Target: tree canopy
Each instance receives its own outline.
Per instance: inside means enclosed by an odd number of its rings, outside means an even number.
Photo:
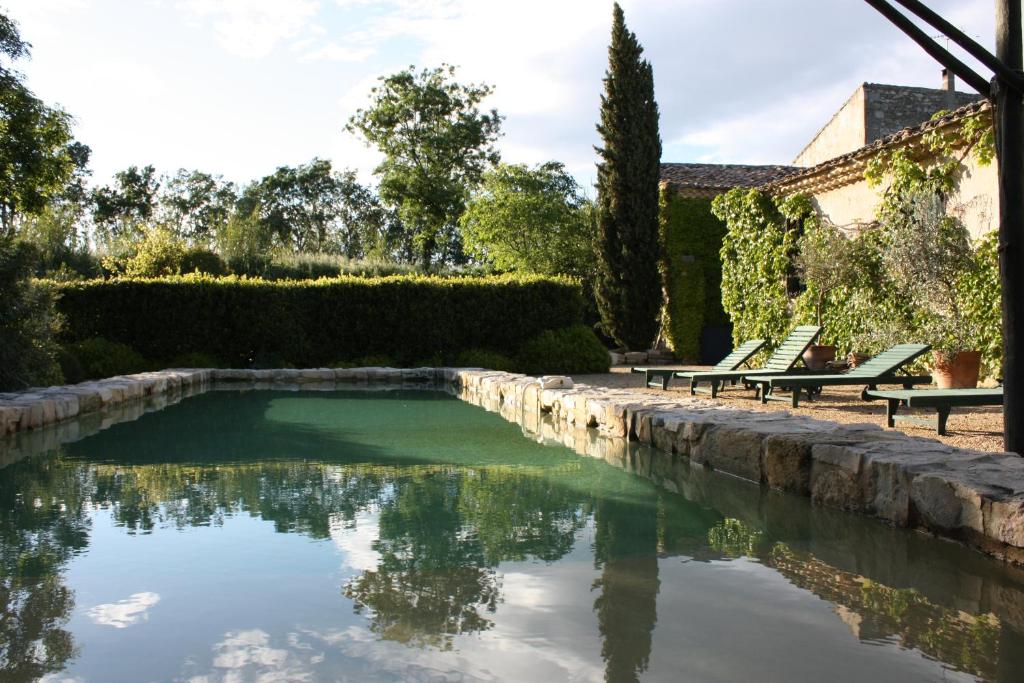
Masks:
[[[0,13],[0,54],[6,57],[12,65],[0,62],[0,229],[5,234],[12,235],[20,215],[42,211],[51,199],[61,194],[74,177],[76,172],[88,159],[88,147],[74,142],[71,130],[71,116],[60,108],[48,106],[28,89],[19,73],[13,70],[13,61],[29,56],[29,44],[21,39],[16,22]]]
[[[113,184],[97,188],[93,191],[92,198],[94,203],[93,218],[98,228],[114,237],[140,236],[146,223],[151,220],[156,212],[160,182],[152,165],[140,168],[133,165],[122,171],[115,173]]]
[[[364,257],[377,250],[386,251],[389,238],[389,217],[371,192],[359,183],[353,171],[334,172],[330,161],[316,158],[309,163],[293,167],[284,166],[246,188],[239,202],[239,211],[244,215],[251,215],[283,246],[296,252],[335,253],[354,258]]]
[[[494,144],[500,133],[501,117],[495,109],[483,114],[477,105],[493,91],[490,86],[479,84],[462,85],[454,81],[455,67],[443,65],[439,68],[416,71],[414,67],[381,79],[381,84],[371,91],[372,104],[351,117],[346,129],[361,134],[368,144],[377,147],[385,157],[376,170],[380,178],[380,193],[383,200],[396,209],[413,241],[423,268],[428,270],[436,260],[457,258],[460,251],[455,223],[463,211],[470,191],[479,181],[484,171],[500,159]]]
[[[467,249],[474,257],[491,262],[500,270],[517,270],[548,274],[589,275],[593,264],[591,217],[590,205],[582,195],[580,187],[560,162],[548,162],[532,168],[519,164],[501,164],[483,174],[481,186],[469,202],[460,222]]]

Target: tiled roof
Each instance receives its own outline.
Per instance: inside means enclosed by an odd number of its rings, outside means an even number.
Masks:
[[[675,190],[687,190],[710,191],[716,193],[737,187],[746,188],[756,187],[779,179],[791,173],[802,170],[798,167],[773,165],[704,164],[700,163],[661,163],[660,168],[660,178],[662,183]]]
[[[915,143],[929,131],[958,123],[964,119],[991,109],[991,104],[983,99],[956,109],[943,116],[899,131],[851,152],[833,158],[811,167],[795,169],[792,173],[764,182],[764,189],[769,191],[778,190],[788,193],[795,191],[811,191],[840,186],[863,179],[863,171],[869,160],[887,148]]]

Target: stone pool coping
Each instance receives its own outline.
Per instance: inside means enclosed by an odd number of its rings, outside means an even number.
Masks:
[[[504,418],[520,422],[542,416],[565,434],[590,428],[607,439],[638,441],[680,458],[771,487],[811,498],[816,503],[871,515],[898,526],[919,528],[959,541],[1001,559],[1024,564],[1024,457],[956,448],[934,440],[885,430],[874,424],[842,424],[778,411],[769,413],[742,410],[702,398],[663,397],[634,390],[575,385],[565,377],[533,377],[512,373],[467,368],[427,368],[405,369],[369,367],[348,369],[256,370],[216,369],[174,369],[0,395],[0,436],[15,435],[143,399],[158,399],[156,409],[175,397],[226,385],[256,388],[340,388],[354,384],[387,387],[439,384],[452,387],[461,399],[501,413]],[[76,438],[75,432],[54,437],[57,444]]]

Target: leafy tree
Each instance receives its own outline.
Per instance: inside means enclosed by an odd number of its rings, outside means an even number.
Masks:
[[[634,34],[626,28],[622,9],[615,3],[611,42],[598,130],[605,146],[596,149],[602,161],[598,165],[598,213],[599,219],[597,301],[606,332],[622,345],[636,349],[648,348],[657,336],[662,298],[661,280],[659,276],[658,191],[661,144],[658,129],[658,109],[654,97],[652,67],[641,55],[643,51]]]
[[[469,193],[490,165],[497,163],[499,156],[492,144],[500,134],[501,118],[495,109],[483,114],[477,105],[493,91],[488,85],[462,85],[454,81],[455,67],[443,65],[439,68],[416,71],[414,67],[381,79],[381,85],[371,91],[372,102],[368,109],[361,109],[348,121],[347,130],[361,134],[369,145],[375,145],[385,157],[375,171],[380,177],[380,193],[383,200],[395,209],[412,238],[422,267],[428,271],[436,261],[456,261],[462,258],[456,222],[463,211]]]
[[[22,39],[16,23],[6,15],[0,13],[0,54],[5,56],[12,61],[29,56],[31,45]],[[7,66],[0,62],[0,78],[15,77]]]
[[[134,165],[115,174],[113,184],[95,189],[91,195],[94,203],[93,218],[97,227],[106,237],[121,238],[134,238],[140,236],[145,223],[153,219],[157,206],[157,199],[160,186],[154,167],[150,165],[140,168]]]
[[[237,207],[243,215],[253,215],[268,233],[276,238],[280,244],[296,252],[341,253],[353,258],[364,256],[368,250],[379,243],[382,233],[386,231],[387,217],[372,193],[357,182],[354,171],[334,172],[329,160],[313,159],[310,163],[294,167],[280,167],[272,174],[247,187]]]
[[[60,108],[49,107],[24,85],[21,75],[0,61],[0,231],[8,235],[12,234],[21,216],[40,212],[51,199],[63,192],[79,168],[83,168],[88,158],[88,148],[73,141],[70,127],[72,118]],[[0,14],[0,54],[12,61],[29,56],[29,44],[22,40],[16,24],[7,16]]]
[[[179,169],[173,176],[166,178],[159,200],[161,216],[160,222],[178,235],[195,243],[208,243],[227,223],[237,200],[236,190],[233,184],[213,175],[196,170]]]
[[[524,165],[500,165],[484,173],[479,191],[473,195],[459,222],[468,251],[477,258],[489,261],[501,270],[520,270],[545,274],[568,274],[584,277],[590,274],[593,262],[593,242],[588,202],[582,195],[579,186],[559,162],[548,162],[531,169]]]
[[[260,222],[254,212],[245,213],[239,209],[232,213],[227,222],[217,234],[217,249],[235,273],[251,275],[261,275],[270,263],[269,253],[272,246],[272,235]]]

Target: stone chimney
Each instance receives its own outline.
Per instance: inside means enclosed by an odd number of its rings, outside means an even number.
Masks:
[[[955,75],[946,68],[942,68],[942,89],[951,92],[955,91]]]

